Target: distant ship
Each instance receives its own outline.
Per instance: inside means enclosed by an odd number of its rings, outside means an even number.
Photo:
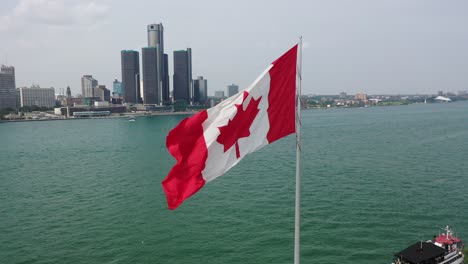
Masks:
[[[425,242],[418,242],[412,245],[395,255],[396,258],[392,264],[462,264],[464,259],[463,250],[464,245],[460,239],[454,236],[452,231],[448,226],[444,229],[447,233],[435,237],[433,241],[429,240]]]

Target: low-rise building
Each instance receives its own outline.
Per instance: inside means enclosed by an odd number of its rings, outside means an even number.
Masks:
[[[23,107],[28,106],[51,107],[55,107],[55,91],[53,87],[49,88],[41,88],[37,85],[33,85],[32,87],[19,87],[20,106]]]

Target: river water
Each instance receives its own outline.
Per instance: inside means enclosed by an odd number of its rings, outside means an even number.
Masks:
[[[294,240],[295,136],[289,136],[250,155],[225,175],[209,183],[175,211],[168,210],[161,184],[174,162],[165,147],[165,136],[184,116],[153,116],[138,118],[133,123],[123,119],[101,119],[0,123],[0,263],[293,263]],[[430,239],[449,223],[463,240],[468,240],[468,102],[445,104],[416,104],[405,106],[315,110],[303,111],[302,210],[301,254],[303,263],[339,264],[390,263],[394,253],[415,242]]]

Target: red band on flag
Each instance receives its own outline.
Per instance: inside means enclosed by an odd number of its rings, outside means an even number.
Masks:
[[[205,167],[205,163],[207,158],[207,149],[205,140],[203,134],[203,129],[202,124],[208,117],[207,111],[205,110],[189,118],[185,119],[169,132],[166,142],[166,145],[170,153],[177,161],[162,184],[167,197],[168,208],[172,210],[175,209],[186,199],[202,188],[205,183],[201,173]]]
[[[295,133],[295,106],[296,84],[297,47],[299,47],[296,45],[272,63],[273,67],[269,70],[270,80],[270,89],[268,98],[269,102],[268,115],[270,123],[270,129],[267,135],[268,142],[271,143],[281,138],[290,134]]]

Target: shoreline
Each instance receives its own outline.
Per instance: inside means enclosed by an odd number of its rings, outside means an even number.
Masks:
[[[83,117],[75,118],[77,117],[65,118],[67,117],[59,118],[54,118],[32,119],[21,119],[7,120],[9,119],[0,120],[0,123],[14,122],[49,121],[65,121],[72,120],[95,119],[105,119],[124,118],[135,117],[135,118],[139,117],[152,116],[169,116],[188,115],[192,115],[198,113],[197,111],[187,111],[183,112],[166,112],[144,113],[123,113],[123,115],[118,114],[118,115],[103,116],[97,117]]]

